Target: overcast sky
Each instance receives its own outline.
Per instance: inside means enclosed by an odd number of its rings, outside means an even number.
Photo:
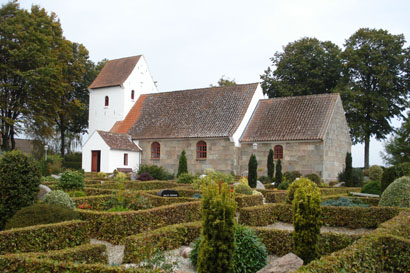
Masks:
[[[72,41],[84,44],[89,51],[91,59],[96,62],[104,58],[111,59],[144,54],[153,77],[161,91],[206,87],[211,83],[215,84],[222,74],[240,83],[260,82],[259,77],[270,64],[270,57],[288,43],[304,37],[315,37],[321,40],[329,40],[342,47],[345,40],[361,27],[382,28],[393,34],[403,34],[410,41],[410,1],[347,0],[339,1],[325,0],[319,1],[293,0],[247,0],[225,1],[165,0],[161,1],[149,0],[71,0],[67,1],[51,0],[19,0],[21,7],[29,9],[32,4],[37,4],[49,11],[55,12],[60,20],[66,38]],[[383,147],[382,143],[372,140],[370,151],[370,164],[384,164],[379,154]],[[363,145],[355,145],[352,149],[354,166],[363,166]],[[394,121],[394,126],[399,126],[401,121]],[[2,4],[8,1],[0,0]]]

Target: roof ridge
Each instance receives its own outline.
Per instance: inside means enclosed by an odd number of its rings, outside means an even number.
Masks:
[[[304,98],[313,97],[330,96],[338,96],[341,94],[337,93],[323,93],[319,94],[303,95],[298,96],[294,96],[278,97],[271,98],[261,99],[261,101],[280,100],[289,99]]]
[[[107,62],[119,60],[131,58],[134,58],[143,56],[141,53],[140,55],[136,55],[132,56],[124,57],[113,59],[108,59],[108,60]]]

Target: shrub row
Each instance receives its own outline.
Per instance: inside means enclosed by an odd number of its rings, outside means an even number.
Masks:
[[[137,211],[115,212],[104,212],[85,210],[78,210],[82,219],[89,221],[90,230],[89,231],[91,236],[114,243],[119,243],[121,239],[128,236],[137,234],[146,231],[169,225],[200,220],[201,218],[199,202],[189,202],[185,203],[173,204],[145,210]]]
[[[246,207],[250,207],[263,205],[263,196],[261,195],[237,195],[235,198],[236,203],[237,201],[237,207],[239,208]]]
[[[351,192],[360,192],[362,188],[358,187],[320,187],[321,196],[324,197],[324,196],[342,194],[348,194]]]
[[[145,182],[137,181],[126,181],[121,183],[117,182],[108,182],[108,181],[102,184],[93,186],[94,187],[106,189],[118,189],[124,185],[124,189],[129,190],[148,190],[161,189],[165,189],[180,186],[180,184],[178,184],[172,181],[149,181]]]
[[[330,256],[326,256],[307,265],[299,269],[298,272],[410,272],[410,240],[408,239],[410,234],[410,215],[409,211],[402,211],[399,215],[384,223],[377,229],[368,235],[364,236],[346,248],[334,253]]]
[[[90,239],[87,234],[87,223],[83,221],[76,220],[72,221],[69,221],[53,224],[33,226],[8,230],[0,232],[0,255],[8,253],[25,252],[38,252],[62,249],[64,248],[77,246],[89,242]]]
[[[276,191],[274,192],[270,192],[266,193],[265,198],[265,202],[268,203],[283,203],[286,201],[287,191]]]
[[[354,228],[374,228],[397,215],[402,209],[390,207],[370,207],[366,208],[358,207],[340,207],[322,206],[322,220],[324,225],[331,226],[336,226]],[[268,204],[266,205],[240,209],[239,223],[252,226],[265,226],[273,223],[277,220],[290,223],[292,222],[292,212],[291,205],[281,204]]]
[[[77,208],[79,205],[86,204],[92,207],[89,209],[96,210],[103,210],[104,208],[104,203],[109,200],[115,196],[114,194],[111,194],[107,195],[98,195],[92,196],[80,197],[72,198],[72,199],[76,206]]]
[[[85,192],[87,196],[100,195],[108,194],[112,194],[116,192],[116,190],[110,189],[104,189],[92,187],[85,187],[83,191]]]
[[[176,203],[181,203],[185,202],[198,201],[198,199],[185,197],[162,197],[155,194],[157,193],[151,192],[153,193],[141,192],[141,196],[142,195],[150,199],[152,205],[155,207],[173,204]]]

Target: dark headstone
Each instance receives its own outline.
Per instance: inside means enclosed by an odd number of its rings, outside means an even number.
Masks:
[[[158,192],[157,195],[163,197],[179,197],[179,195],[178,191],[174,190],[162,190]]]

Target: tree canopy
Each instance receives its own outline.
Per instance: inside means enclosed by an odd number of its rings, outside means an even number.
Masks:
[[[225,75],[223,75],[218,81],[216,86],[233,86],[237,84],[234,79],[226,78],[225,79]],[[211,84],[210,86],[212,87],[216,87],[215,86]]]
[[[410,113],[408,113],[408,117],[404,121],[401,126],[394,134],[386,143],[384,149],[385,147],[385,153],[383,153],[383,158],[388,164],[392,165],[396,165],[405,162],[410,162]]]

